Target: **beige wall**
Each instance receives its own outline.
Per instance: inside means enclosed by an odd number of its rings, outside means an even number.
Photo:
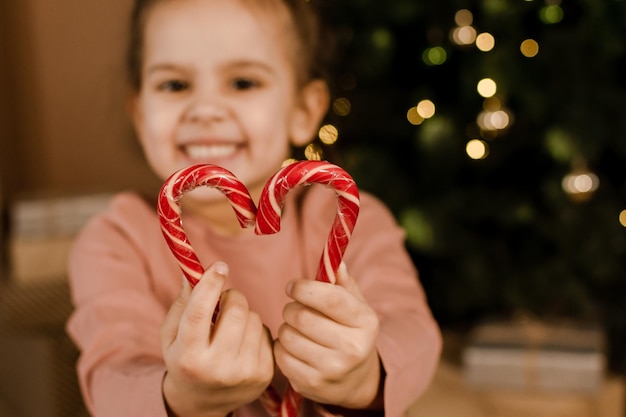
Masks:
[[[149,171],[134,139],[124,109],[124,86],[123,59],[130,0],[89,1],[81,0],[2,0],[0,4],[0,35],[8,47],[0,58],[1,96],[0,105],[0,188],[8,200],[32,191],[77,192],[96,190],[114,190],[130,188],[151,189],[158,187],[158,182]]]

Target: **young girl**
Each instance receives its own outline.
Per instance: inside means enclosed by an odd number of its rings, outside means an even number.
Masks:
[[[428,385],[439,356],[440,336],[403,243],[403,235],[387,209],[374,197],[362,192],[360,215],[335,285],[312,280],[336,209],[336,195],[323,187],[313,186],[289,192],[279,234],[261,237],[238,225],[228,201],[215,189],[199,188],[182,198],[184,226],[200,259],[208,269],[193,290],[184,279],[160,232],[154,201],[146,201],[137,194],[123,193],[115,198],[108,212],[90,221],[77,240],[70,261],[70,277],[75,308],[67,329],[81,351],[78,369],[85,401],[93,416],[268,416],[258,399],[270,384],[281,393],[288,383],[305,398],[300,415],[375,415],[400,416]],[[137,0],[134,11],[129,66],[133,90],[132,115],[143,150],[153,170],[162,180],[177,170],[199,162],[220,165],[236,174],[257,202],[263,185],[290,155],[291,146],[301,146],[312,140],[328,108],[329,94],[320,66],[324,49],[312,0]],[[211,321],[219,298],[220,311],[215,323]]]

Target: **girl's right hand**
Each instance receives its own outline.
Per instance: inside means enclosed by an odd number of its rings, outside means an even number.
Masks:
[[[161,339],[165,363],[167,371],[163,382],[163,396],[170,413],[178,417],[191,416],[223,417],[233,410],[258,398],[271,382],[274,370],[271,336],[256,312],[250,311],[246,298],[235,289],[222,292],[228,273],[228,265],[217,261],[205,273],[193,290],[185,279],[180,293],[167,314],[161,329]],[[219,312],[214,326],[211,320],[219,299]]]

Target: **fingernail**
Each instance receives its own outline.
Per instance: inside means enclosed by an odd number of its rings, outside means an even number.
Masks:
[[[223,262],[219,261],[216,261],[213,266],[215,273],[224,277],[227,277],[229,272],[229,268],[227,264]]]
[[[289,281],[286,285],[286,294],[289,295],[291,294],[294,284],[293,281]]]

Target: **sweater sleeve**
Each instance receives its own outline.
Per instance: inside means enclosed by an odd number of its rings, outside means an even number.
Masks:
[[[142,416],[167,417],[161,390],[161,385],[165,370],[161,352],[159,332],[166,310],[155,294],[146,273],[146,265],[137,246],[137,241],[117,218],[110,213],[94,219],[86,226],[77,239],[69,260],[69,277],[75,309],[67,325],[68,333],[81,351],[78,367],[78,373],[84,400],[91,414],[97,417]],[[117,199],[111,212],[122,209],[128,212],[137,211],[138,216],[147,214],[147,206],[142,208],[135,200],[135,207],[127,207],[131,202]],[[140,221],[132,218],[128,222]]]
[[[361,198],[361,212],[344,258],[349,271],[357,280],[366,299],[379,316],[380,330],[377,346],[386,374],[384,391],[385,415],[389,417],[403,416],[409,406],[424,392],[431,380],[438,362],[442,344],[439,328],[433,318],[415,268],[405,248],[404,233],[386,207],[371,195],[363,194]]]

